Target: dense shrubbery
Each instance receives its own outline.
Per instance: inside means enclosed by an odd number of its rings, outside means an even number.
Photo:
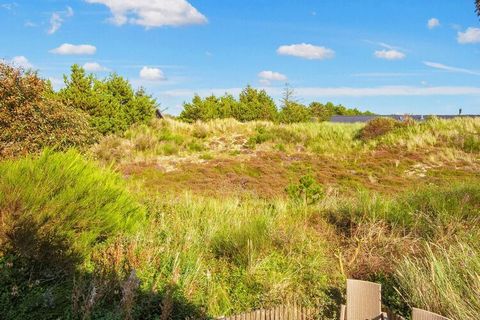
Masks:
[[[207,121],[215,119],[234,118],[240,121],[244,121],[263,120],[272,121],[276,120],[277,114],[277,110],[274,102],[267,94],[264,90],[258,90],[249,86],[241,92],[238,102],[232,95],[226,94],[220,98],[212,95],[204,99],[197,95],[193,99],[191,103],[184,103],[184,109],[180,115],[180,119],[186,122]]]
[[[208,121],[216,119],[233,118],[242,122],[258,120],[262,120],[285,123],[292,123],[316,121],[328,121],[334,115],[371,115],[371,112],[362,112],[356,109],[349,109],[341,105],[335,105],[329,101],[326,105],[316,102],[314,102],[307,106],[293,100],[284,99],[280,111],[271,97],[267,94],[265,90],[260,90],[247,86],[240,94],[238,101],[232,95],[226,94],[220,98],[213,95],[205,98],[196,95],[190,103],[184,103],[184,108],[179,117],[181,121],[192,123],[196,121]]]
[[[95,140],[95,135],[88,125],[88,117],[82,112],[64,105],[57,100],[49,84],[38,77],[36,73],[23,71],[4,64],[0,62],[0,158],[25,155],[29,153],[35,153],[46,147],[50,147],[62,150],[71,147],[82,147],[89,144]]]
[[[84,69],[74,64],[71,69],[71,74],[69,78],[65,76],[65,85],[67,86],[58,93],[60,100],[66,105],[83,111],[90,115],[89,120],[93,128],[103,134],[123,132],[132,124],[146,122],[154,116],[157,105],[155,100],[142,89],[134,91],[130,83],[120,76],[116,74],[112,74],[107,78],[103,80],[96,79],[93,75],[87,75]]]
[[[0,314],[7,319],[37,318],[46,319],[55,319],[62,318],[71,313],[74,275],[80,272],[88,272],[88,267],[85,263],[102,243],[107,243],[117,236],[133,232],[144,221],[145,215],[144,209],[126,192],[123,181],[114,173],[102,170],[73,151],[58,154],[46,151],[37,159],[28,158],[0,163],[0,257]]]

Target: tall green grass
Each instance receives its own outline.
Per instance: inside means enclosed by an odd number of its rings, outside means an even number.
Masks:
[[[118,175],[108,170],[101,170],[93,163],[86,160],[73,150],[63,154],[47,151],[37,158],[28,158],[17,161],[7,161],[0,164],[0,209],[4,223],[11,223],[15,224],[26,221],[31,222],[43,231],[54,232],[61,235],[73,243],[76,249],[87,253],[90,248],[97,243],[119,232],[131,232],[143,222],[145,217],[144,209],[126,192],[124,183]]]
[[[150,204],[152,210],[157,212],[148,237],[148,246],[141,244],[142,257],[155,257],[153,261],[148,259],[149,265],[141,265],[139,274],[149,287],[161,287],[168,283],[174,282],[188,298],[196,304],[204,306],[209,315],[218,316],[295,301],[312,306],[332,306],[335,302],[326,295],[327,289],[334,284],[341,275],[335,275],[335,263],[330,259],[326,242],[317,231],[309,226],[309,214],[304,207],[294,204],[286,204],[283,200],[269,201],[254,199],[238,199],[232,198],[225,200],[198,197],[187,194],[179,197],[169,197]]]
[[[94,267],[91,261],[92,255],[118,236],[131,234],[139,230],[145,221],[145,210],[126,190],[124,182],[118,175],[109,170],[98,168],[95,163],[86,160],[76,152],[58,153],[46,151],[39,156],[0,163],[0,317],[7,319],[23,319],[32,318],[45,319],[72,318],[72,297],[75,291],[75,277],[91,272]]]
[[[425,254],[419,258],[406,257],[397,269],[396,274],[400,292],[409,305],[432,311],[443,315],[451,319],[476,319],[480,313],[480,252],[478,244],[470,245],[466,243],[453,243],[448,247],[426,245]]]

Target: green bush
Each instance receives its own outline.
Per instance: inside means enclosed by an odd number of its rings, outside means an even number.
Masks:
[[[294,200],[303,202],[305,204],[313,204],[319,201],[324,195],[323,187],[317,182],[313,176],[309,175],[305,175],[299,179],[299,184],[292,184],[287,187],[286,191],[290,198]]]
[[[54,98],[53,91],[47,82],[39,78],[35,73],[23,71],[1,63],[0,65],[0,159],[22,156],[31,153],[36,153],[47,147],[63,150],[73,147],[83,148],[93,143],[96,139],[94,132],[90,128],[88,122],[88,116],[84,113],[64,105]]]
[[[480,137],[477,135],[469,134],[464,137],[463,146],[463,150],[470,153],[480,152]]]
[[[28,158],[15,161],[6,161],[0,164],[0,210],[4,222],[0,227],[1,250],[12,250],[25,257],[38,255],[30,247],[17,246],[9,235],[16,231],[19,225],[31,226],[39,229],[38,239],[48,240],[49,235],[62,237],[72,250],[84,256],[88,255],[93,246],[115,234],[135,229],[144,217],[144,210],[126,191],[120,177],[110,171],[97,168],[95,164],[83,159],[78,153],[71,151],[64,154],[46,151],[38,158]],[[48,258],[48,253],[44,253]]]
[[[274,121],[277,119],[278,111],[276,106],[272,98],[267,94],[265,90],[260,90],[247,86],[240,94],[239,99],[239,103],[238,107],[233,114],[235,119],[243,122],[248,121],[259,120]]]
[[[311,121],[311,114],[310,109],[301,104],[293,102],[289,102],[283,107],[279,115],[280,122],[285,123],[290,123],[307,122]]]
[[[179,118],[183,121],[190,123],[197,121],[207,121],[215,119],[229,118],[234,116],[234,110],[238,108],[238,103],[233,96],[227,94],[219,98],[213,95],[203,99],[199,96],[195,95],[191,103],[184,103],[183,110],[181,113]]]
[[[183,110],[180,115],[179,119],[185,122],[192,123],[196,121],[207,121],[215,119],[228,118],[234,118],[243,122],[257,120],[268,120],[272,121],[277,119],[278,111],[272,98],[263,90],[258,90],[248,86],[241,92],[238,102],[232,95],[226,94],[220,98],[213,95],[203,99],[196,94],[190,103],[184,103]]]
[[[317,102],[312,102],[309,106],[310,114],[319,121],[329,121],[332,116],[337,115],[347,116],[364,115],[374,115],[371,111],[362,112],[355,108],[353,109],[347,108],[342,105],[334,105],[331,101],[324,104]]]
[[[120,76],[116,74],[112,74],[107,78],[103,80],[96,79],[93,75],[87,75],[84,69],[77,65],[73,65],[71,69],[71,73],[70,77],[64,76],[65,88],[58,93],[59,99],[66,105],[84,111],[90,115],[90,124],[99,132],[103,134],[125,132],[132,124],[139,123],[146,123],[154,116],[157,105],[156,101],[142,89],[134,91],[130,83]]]
[[[273,137],[269,130],[266,127],[262,126],[257,126],[255,129],[255,135],[254,135],[248,139],[247,144],[247,145],[252,148],[256,146],[254,145],[261,144],[270,140],[274,138]]]
[[[37,158],[28,158],[0,163],[0,252],[0,314],[8,319],[31,317],[46,319],[56,319],[65,317],[71,309],[71,299],[74,275],[81,270],[87,271],[89,258],[100,246],[118,235],[132,233],[143,223],[145,215],[144,209],[127,193],[120,177],[108,170],[101,170],[93,163],[82,158],[78,153],[71,151],[64,154],[46,151]]]

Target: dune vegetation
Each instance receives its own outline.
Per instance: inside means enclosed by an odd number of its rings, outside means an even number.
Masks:
[[[318,319],[336,319],[339,305],[344,299],[344,286],[347,276],[383,283],[383,305],[407,316],[412,306],[428,309],[456,319],[474,318],[480,311],[478,299],[480,292],[480,118],[443,120],[432,117],[424,122],[379,120],[365,124],[334,124],[316,120],[294,123],[258,120],[241,122],[231,118],[194,121],[173,118],[153,119],[150,108],[155,102],[143,94],[128,89],[129,105],[138,105],[136,116],[114,99],[109,112],[117,108],[122,114],[108,122],[109,117],[87,107],[78,108],[72,97],[81,100],[82,92],[73,90],[56,93],[42,88],[37,103],[62,105],[56,111],[77,117],[74,123],[81,123],[81,141],[62,138],[58,145],[43,136],[55,137],[57,126],[42,126],[32,141],[15,141],[2,149],[0,165],[0,316],[9,319],[41,318],[48,319],[205,319],[294,302],[318,310]],[[129,83],[113,76],[102,82],[89,79],[88,101],[114,94],[116,86],[129,89]],[[9,135],[22,132],[21,119],[12,117],[0,124],[8,124]],[[10,106],[0,102],[0,107],[10,110],[39,110],[17,101]],[[15,153],[13,147],[28,151]]]

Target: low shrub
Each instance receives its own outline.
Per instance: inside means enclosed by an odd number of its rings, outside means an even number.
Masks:
[[[273,136],[269,130],[264,126],[257,126],[255,129],[255,134],[251,137],[248,139],[247,144],[249,147],[253,148],[256,146],[255,145],[264,143],[274,138],[273,137]]]
[[[0,158],[8,158],[19,157],[32,153],[38,153],[44,148],[48,147],[58,150],[65,150],[72,147],[84,148],[94,142],[97,138],[94,131],[90,129],[87,114],[64,105],[55,98],[52,90],[48,83],[40,78],[35,73],[23,71],[0,62]]]
[[[368,140],[377,138],[386,134],[390,132],[399,127],[400,127],[401,123],[395,119],[389,118],[380,117],[369,121],[365,126],[359,133],[359,138],[362,140]]]
[[[324,195],[323,187],[317,182],[313,176],[309,175],[305,175],[299,179],[298,184],[292,184],[287,187],[286,191],[290,198],[297,201],[300,201],[305,204],[313,204],[319,201]]]
[[[74,273],[88,271],[90,255],[102,244],[106,243],[117,236],[134,232],[144,220],[145,210],[126,191],[120,177],[108,170],[101,170],[93,163],[82,158],[77,152],[71,151],[64,154],[46,151],[37,158],[27,158],[15,161],[0,162],[0,255],[0,314],[9,319],[38,318],[47,319],[57,319],[70,314]]]

